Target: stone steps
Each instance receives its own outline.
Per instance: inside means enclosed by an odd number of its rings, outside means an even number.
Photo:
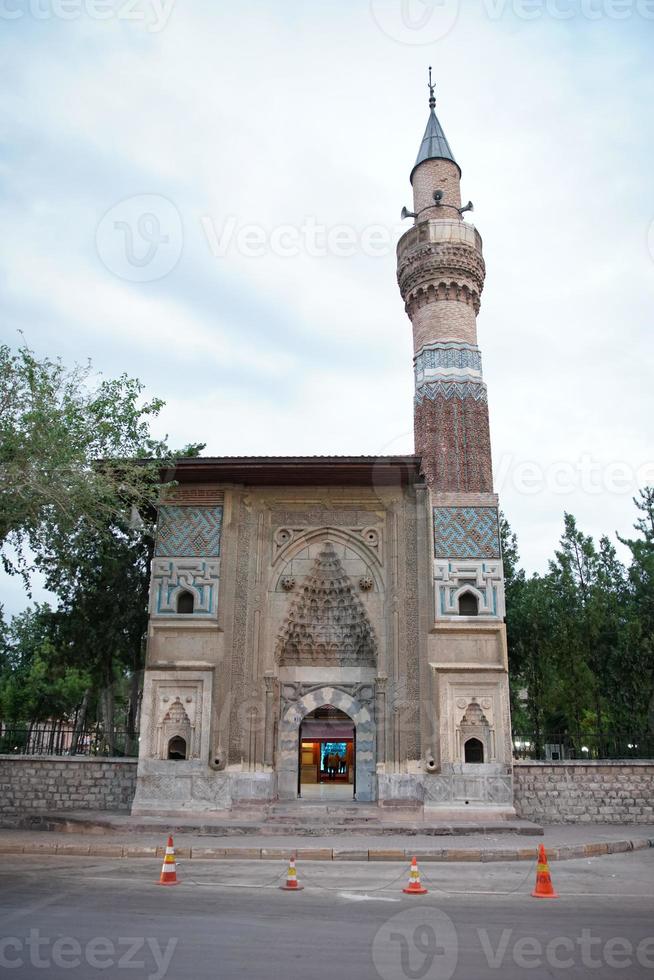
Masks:
[[[16,829],[41,830],[100,835],[120,833],[133,834],[193,834],[205,837],[317,837],[344,836],[379,837],[383,836],[436,837],[501,834],[542,835],[543,828],[527,821],[488,818],[485,822],[472,820],[408,820],[360,819],[350,815],[345,819],[330,819],[298,820],[295,816],[270,822],[262,814],[258,820],[240,820],[232,815],[213,821],[207,815],[187,816],[176,815],[142,818],[122,815],[116,820],[110,816],[86,814],[78,812],[33,814],[11,818],[10,826]]]

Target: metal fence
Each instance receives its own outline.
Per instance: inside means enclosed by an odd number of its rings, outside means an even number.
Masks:
[[[33,755],[94,756],[114,756],[137,757],[139,740],[138,736],[122,730],[116,730],[109,734],[99,726],[89,727],[81,729],[61,724],[40,725],[36,724],[28,727],[14,727],[0,724],[0,754]]]
[[[623,733],[533,733],[529,734],[513,734],[513,752],[516,759],[540,761],[592,760],[654,759],[654,733],[643,734]]]

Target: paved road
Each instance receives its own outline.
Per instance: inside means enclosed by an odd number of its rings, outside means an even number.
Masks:
[[[97,977],[161,980],[297,980],[301,978],[357,980],[515,980],[527,978],[654,978],[654,850],[635,854],[566,862],[553,867],[554,883],[562,898],[549,902],[530,899],[535,869],[524,864],[462,865],[424,865],[421,870],[431,893],[423,898],[402,896],[406,865],[306,863],[298,868],[306,889],[295,895],[277,890],[286,868],[279,862],[180,862],[181,885],[167,889],[156,886],[160,861],[49,857],[0,857],[0,975],[8,977],[93,980]]]

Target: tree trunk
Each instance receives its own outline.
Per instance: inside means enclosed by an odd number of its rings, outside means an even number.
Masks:
[[[72,742],[69,754],[74,755],[78,753],[79,740],[83,733],[86,723],[86,719],[91,691],[90,687],[86,687],[81,704],[76,714]]]
[[[129,700],[129,705],[127,717],[127,731],[125,745],[125,755],[129,756],[133,755],[138,736],[138,721],[140,693],[140,673],[134,668],[130,679]]]
[[[107,678],[107,682],[101,694],[101,706],[105,748],[108,755],[113,756],[115,752],[114,710],[114,693],[112,681]]]

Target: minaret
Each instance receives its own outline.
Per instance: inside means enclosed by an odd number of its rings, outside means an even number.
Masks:
[[[465,808],[474,780],[476,806],[504,806],[512,812],[511,762],[512,758],[503,574],[499,534],[498,501],[493,491],[488,411],[475,323],[485,276],[481,237],[462,217],[473,205],[461,206],[460,187],[461,172],[437,117],[430,69],[429,120],[411,176],[414,199],[414,225],[398,242],[398,282],[413,327],[415,378],[415,450],[421,457],[429,509],[431,577],[425,561],[423,619],[426,634],[423,660],[425,689],[433,719],[423,727],[426,773],[439,773],[437,783],[424,778],[425,799]]]
[[[414,226],[398,241],[398,282],[407,313],[413,325],[415,380],[414,425],[416,453],[421,456],[424,475],[432,491],[492,492],[492,470],[486,387],[482,379],[481,356],[477,341],[476,321],[485,274],[481,237],[473,226],[463,221],[463,213],[473,206],[461,207],[460,183],[461,172],[435,112],[436,99],[429,69],[430,116],[410,178],[413,188],[414,212],[402,212],[414,217]]]

